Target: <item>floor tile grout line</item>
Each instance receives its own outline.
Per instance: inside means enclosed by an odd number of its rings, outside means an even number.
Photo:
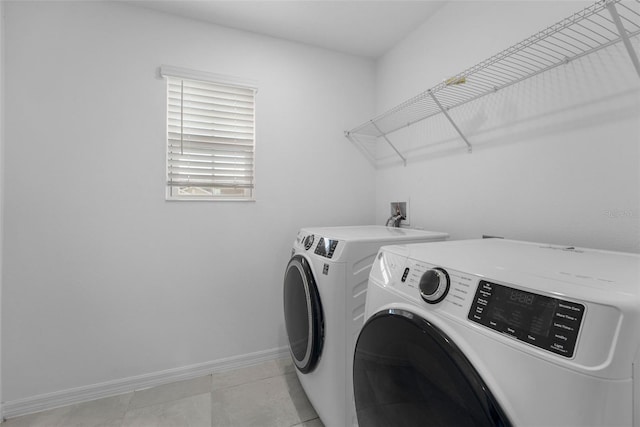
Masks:
[[[296,424],[295,424],[289,427],[295,427],[311,421],[317,420],[321,421],[319,417],[320,416],[315,416],[317,417],[309,418],[311,419],[302,420]]]
[[[250,384],[268,379],[279,377],[283,377],[291,374],[295,374],[295,370],[290,372],[284,372],[267,376],[236,384],[215,389],[213,389],[213,383],[211,392],[215,391],[224,390],[239,387],[245,385]]]
[[[204,391],[199,390],[193,394],[190,394],[164,401],[160,401],[146,404],[138,407],[131,408],[131,404],[134,399],[135,393],[151,390],[158,388],[170,386],[177,383],[198,380],[207,377],[212,377],[212,374],[208,374],[186,380],[182,380],[174,382],[134,391],[130,400],[127,405],[127,411],[132,410],[136,410],[162,404],[164,404],[204,394],[210,394],[212,386],[210,384],[207,388],[208,391]]]

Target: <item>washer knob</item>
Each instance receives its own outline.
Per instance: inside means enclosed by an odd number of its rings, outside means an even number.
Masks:
[[[448,293],[450,280],[448,274],[444,269],[438,268],[434,268],[425,272],[422,276],[419,284],[420,294],[423,300],[428,303],[435,304],[443,300]]]

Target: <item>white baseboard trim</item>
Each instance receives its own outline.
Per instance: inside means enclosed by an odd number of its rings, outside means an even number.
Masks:
[[[69,405],[98,399],[152,387],[172,382],[190,379],[218,372],[227,371],[289,356],[289,347],[281,347],[272,349],[177,368],[136,376],[70,389],[49,393],[2,403],[2,419],[6,419]]]

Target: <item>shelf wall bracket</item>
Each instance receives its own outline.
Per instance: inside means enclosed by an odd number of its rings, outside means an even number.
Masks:
[[[627,50],[638,75],[640,78],[640,62],[636,53],[632,45],[626,30],[623,24],[619,14],[616,8],[614,3],[608,3],[606,6],[610,13],[619,33],[622,40]]]
[[[450,116],[447,111],[438,100],[435,96],[431,90],[427,91],[431,97],[438,107],[454,128],[466,144],[467,146],[467,150],[470,154],[472,151],[472,147],[468,140]]]
[[[372,119],[371,121],[370,121],[374,128],[379,132],[381,137],[386,141],[402,160],[404,165],[405,167],[406,165],[407,161],[406,159],[387,137],[380,129]]]

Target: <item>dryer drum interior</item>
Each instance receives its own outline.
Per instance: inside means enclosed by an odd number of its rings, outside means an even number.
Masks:
[[[322,308],[315,280],[312,272],[306,259],[299,255],[293,256],[287,265],[284,282],[284,304],[285,324],[291,352],[296,367],[303,373],[311,372],[315,367],[322,351],[324,336],[324,325]]]
[[[387,426],[391,425],[402,426],[511,426],[510,422],[473,366],[451,339],[428,321],[407,311],[392,309],[378,313],[369,319],[361,331],[356,347],[353,372],[355,401],[359,427]]]

